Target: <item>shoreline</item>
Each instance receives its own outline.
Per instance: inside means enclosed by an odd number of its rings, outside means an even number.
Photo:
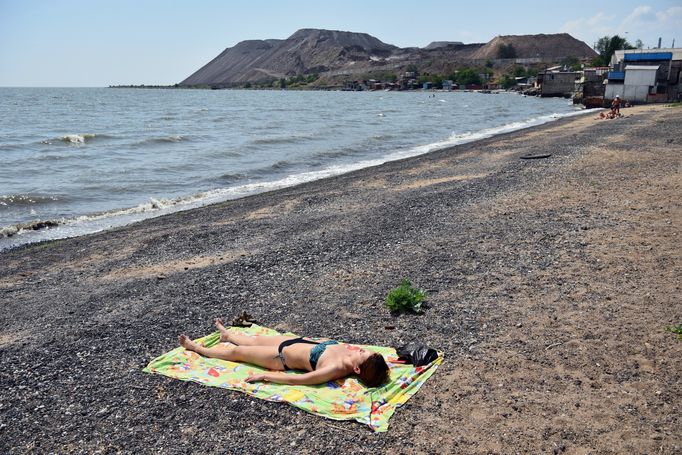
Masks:
[[[168,199],[152,199],[137,206],[112,209],[104,212],[82,214],[71,218],[49,219],[38,219],[0,227],[0,252],[20,247],[24,245],[76,237],[109,230],[157,217],[263,193],[273,191],[364,169],[382,165],[389,162],[403,160],[480,140],[553,123],[563,119],[586,115],[599,110],[587,110],[583,109],[561,114],[538,116],[494,127],[453,136],[448,139],[420,145],[379,157],[348,164],[339,169],[336,164],[322,170],[302,172],[279,180],[258,182],[230,187],[206,190],[185,196]],[[30,236],[26,241],[15,243],[9,239],[23,236]],[[32,239],[35,235],[39,236],[36,240]]]
[[[0,253],[0,328],[0,350],[6,369],[0,376],[0,452],[247,452],[462,453],[673,453],[682,449],[682,414],[675,401],[681,396],[682,344],[663,327],[680,323],[680,187],[682,109],[657,106],[623,109],[624,119],[595,120],[592,115],[566,119],[294,186],[158,217],[90,235],[23,246]],[[285,406],[230,392],[141,373],[148,361],[176,346],[178,332],[199,336],[212,332],[212,318],[234,316],[243,310],[274,329],[352,342],[395,346],[417,338],[444,352],[446,361],[416,395],[392,417],[388,433],[378,435],[350,422],[330,422]],[[391,316],[383,305],[384,296],[405,277],[427,291],[429,307],[423,316]],[[552,154],[547,159],[521,160],[521,155]]]

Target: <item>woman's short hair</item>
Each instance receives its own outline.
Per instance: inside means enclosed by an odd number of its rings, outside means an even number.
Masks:
[[[360,372],[358,376],[367,387],[377,387],[382,385],[389,379],[390,372],[389,368],[383,356],[377,353],[374,353],[363,362],[363,363],[359,365]]]

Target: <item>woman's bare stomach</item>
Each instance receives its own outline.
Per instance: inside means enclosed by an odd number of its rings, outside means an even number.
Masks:
[[[284,348],[283,351],[287,366],[291,369],[295,369],[307,371],[312,371],[310,363],[310,355],[312,348],[316,345],[299,343]],[[333,363],[342,361],[343,357],[348,355],[348,350],[345,344],[327,346],[317,363],[317,369]]]

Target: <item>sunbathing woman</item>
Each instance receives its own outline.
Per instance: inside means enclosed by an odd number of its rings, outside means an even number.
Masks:
[[[389,368],[382,356],[351,345],[339,343],[331,340],[320,342],[289,336],[268,336],[264,335],[252,336],[236,333],[225,328],[220,319],[216,319],[215,324],[220,333],[220,341],[232,343],[206,347],[202,346],[183,335],[179,335],[179,342],[186,349],[207,357],[254,364],[269,369],[278,371],[252,375],[247,378],[246,382],[267,381],[281,384],[302,385],[320,384],[355,374],[369,387],[378,387],[388,380]],[[289,369],[304,370],[308,373],[297,375],[286,374],[281,372]]]

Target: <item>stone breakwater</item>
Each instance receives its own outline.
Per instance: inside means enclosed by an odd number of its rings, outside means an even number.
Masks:
[[[0,453],[84,452],[354,453],[441,452],[464,453],[555,452],[597,453],[674,452],[682,450],[680,412],[682,344],[663,327],[680,322],[680,260],[682,109],[659,106],[625,110],[625,118],[600,122],[592,116],[566,120],[282,190],[161,217],[93,235],[27,246],[0,253],[0,358]],[[314,336],[327,336],[350,342],[395,345],[417,338],[445,352],[446,362],[417,395],[392,418],[390,432],[378,436],[356,423],[327,421],[283,405],[140,372],[150,359],[175,346],[180,331],[196,336],[211,332],[214,316],[234,317],[244,309],[268,326]],[[404,277],[428,291],[428,308],[424,316],[391,316],[383,305],[383,297]],[[521,156],[551,154],[549,158],[522,161]]]

